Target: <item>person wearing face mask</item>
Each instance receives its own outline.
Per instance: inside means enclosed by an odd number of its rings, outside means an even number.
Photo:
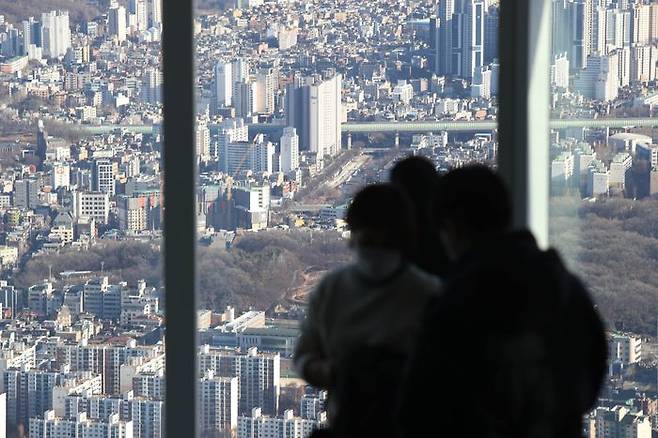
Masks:
[[[411,203],[404,193],[391,184],[377,184],[366,187],[355,196],[347,212],[346,220],[350,233],[350,246],[354,254],[354,262],[327,274],[312,293],[294,357],[295,366],[301,376],[312,386],[329,390],[329,419],[332,436],[349,437],[376,436],[380,437],[395,436],[394,418],[398,389],[404,366],[419,329],[422,314],[428,303],[439,293],[440,280],[416,267],[409,259],[414,252],[416,231]]]

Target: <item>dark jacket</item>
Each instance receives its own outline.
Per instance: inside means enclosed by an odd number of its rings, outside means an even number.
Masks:
[[[540,251],[530,233],[518,232],[482,242],[458,263],[451,278],[447,279],[444,292],[429,309],[407,372],[400,408],[400,430],[404,437],[432,436],[496,438],[581,437],[582,416],[594,404],[605,374],[606,344],[602,323],[583,284],[566,270],[556,251]]]

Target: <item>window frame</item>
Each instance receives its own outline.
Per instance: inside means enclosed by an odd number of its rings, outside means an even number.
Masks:
[[[162,38],[164,117],[163,127],[164,195],[164,266],[166,319],[166,421],[166,435],[173,437],[196,437],[198,432],[197,405],[197,335],[196,312],[197,307],[195,254],[196,248],[196,214],[195,201],[196,169],[195,152],[194,61],[193,28],[194,0],[163,0],[162,9],[163,27]]]
[[[164,115],[164,200],[174,208],[164,208],[164,247],[166,298],[166,371],[166,420],[166,432],[169,437],[197,436],[197,335],[196,314],[197,310],[195,249],[196,243],[196,218],[195,207],[196,167],[194,147],[181,147],[194,144],[195,134],[193,21],[194,17],[194,0],[163,0],[163,32],[162,36]],[[531,229],[542,248],[548,245],[549,155],[550,60],[551,3],[545,0],[501,0],[499,33],[500,77],[499,96],[498,139],[499,143],[498,170],[510,186],[515,208],[514,222],[516,227]]]

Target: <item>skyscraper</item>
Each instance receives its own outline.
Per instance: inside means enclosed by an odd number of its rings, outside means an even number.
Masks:
[[[64,56],[71,45],[71,36],[69,24],[69,16],[68,11],[53,11],[42,14],[41,26],[43,55],[52,58],[58,58]]]
[[[484,65],[488,64],[498,58],[498,46],[499,20],[500,22],[499,9],[497,6],[490,6],[485,17],[484,48]]]
[[[463,4],[463,12],[461,15],[463,29],[462,48],[462,57],[461,77],[468,79],[472,79],[483,65],[484,59],[485,11],[486,4],[484,0],[465,0]]]
[[[162,24],[162,14],[161,5],[162,0],[148,0],[148,19],[149,27],[154,27],[159,28]]]
[[[270,68],[265,68],[260,70],[256,76],[256,87],[254,101],[254,113],[272,114],[275,110],[274,103],[274,95],[276,78],[274,69]]]
[[[232,64],[227,62],[219,61],[215,66],[214,72],[215,82],[215,94],[218,107],[229,107],[232,105],[233,85]]]
[[[649,5],[639,3],[633,5],[631,9],[631,21],[632,35],[631,44],[646,44],[650,42],[650,27],[651,11]]]
[[[145,0],[128,0],[128,13],[135,16],[135,21],[137,28],[137,30],[142,31],[146,30],[148,27],[148,10]]]
[[[619,58],[615,53],[608,55],[593,55],[588,58],[586,67],[580,72],[579,77],[574,80],[574,91],[580,92],[585,98],[606,101],[610,101],[617,98],[619,86]]]
[[[572,42],[570,57],[570,63],[573,69],[577,69],[584,68],[587,64],[587,57],[591,54],[592,28],[592,17],[593,9],[592,0],[577,0],[570,4],[570,15]]]
[[[248,81],[250,71],[249,70],[249,63],[245,59],[241,58],[236,58],[231,64],[231,73],[233,88],[233,96],[237,95],[237,83]]]
[[[334,156],[341,151],[341,112],[342,105],[341,100],[342,76],[338,74],[328,79],[323,79],[319,77],[304,78],[303,84],[294,84],[289,86],[287,90],[286,105],[287,125],[295,128],[299,136],[300,149],[317,153],[318,157],[322,157],[326,155]]]
[[[23,43],[24,53],[27,54],[29,46],[33,44],[33,45],[41,47],[42,43],[41,32],[41,24],[32,17],[30,17],[22,22],[23,32]]]
[[[195,137],[196,149],[197,158],[203,161],[207,161],[210,157],[210,131],[206,122],[197,122],[195,133]]]
[[[141,90],[141,97],[143,101],[153,104],[156,104],[162,102],[162,72],[157,68],[152,67],[147,69],[143,72],[143,76]]]
[[[234,83],[233,98],[233,107],[235,108],[235,112],[238,117],[246,117],[252,115],[255,111],[255,99],[257,91],[256,84],[257,83],[248,78],[247,80]]]
[[[199,380],[199,390],[200,404],[199,408],[200,416],[199,424],[202,434],[212,435],[224,433],[227,436],[231,436],[237,427],[238,409],[238,381],[237,377],[217,377],[213,371],[207,371],[203,377]]]
[[[117,6],[109,9],[108,17],[108,21],[109,33],[115,37],[118,42],[122,42],[126,40],[126,31],[127,27],[126,20],[126,9],[122,6]]]
[[[567,0],[552,0],[552,55],[555,57],[563,53],[571,53],[571,42],[570,10],[570,6]]]
[[[452,25],[453,15],[455,12],[455,0],[439,0],[438,9],[438,39],[436,59],[438,60],[436,73],[440,75],[448,75],[452,74],[452,38],[453,32]]]
[[[299,138],[294,127],[287,127],[283,129],[283,134],[280,140],[280,147],[281,169],[282,172],[287,173],[298,168],[299,166]]]

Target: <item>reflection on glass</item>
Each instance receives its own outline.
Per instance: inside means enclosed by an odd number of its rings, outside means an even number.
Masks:
[[[325,273],[349,261],[344,214],[355,192],[365,185],[387,180],[390,168],[397,160],[411,154],[427,157],[441,170],[471,162],[495,164],[497,145],[495,128],[498,75],[498,2],[481,0],[401,3],[392,1],[332,2],[267,2],[248,0],[229,2],[223,10],[211,1],[197,1],[196,40],[197,84],[197,123],[196,148],[198,158],[199,316],[200,429],[203,436],[258,436],[258,430],[280,431],[295,426],[302,437],[326,423],[326,392],[308,387],[292,367],[292,356],[310,293]],[[431,122],[430,126],[415,127],[414,122]]]
[[[0,261],[1,269],[0,296],[0,425],[9,437],[161,437],[164,433],[164,351],[163,336],[164,306],[160,262],[160,245],[163,207],[159,125],[161,117],[160,37],[162,29],[160,0],[48,2],[25,0],[2,3],[0,17],[0,168],[2,187],[0,195]]]
[[[551,131],[551,239],[588,286],[609,327],[610,373],[607,387],[599,406],[585,421],[589,436],[608,436],[607,429],[634,422],[637,436],[649,436],[656,410],[647,408],[656,389],[655,341],[646,338],[656,335],[656,318],[658,314],[658,278],[655,267],[658,256],[658,237],[656,223],[658,216],[658,142],[655,128],[656,62],[658,35],[658,3],[639,1],[552,1],[553,25],[551,81],[553,91],[552,118],[568,121],[573,119],[596,120],[599,124],[586,127],[565,127]],[[629,398],[633,398],[633,405],[621,408]],[[635,389],[626,396],[622,389]],[[608,415],[613,409],[619,413],[613,417]]]

